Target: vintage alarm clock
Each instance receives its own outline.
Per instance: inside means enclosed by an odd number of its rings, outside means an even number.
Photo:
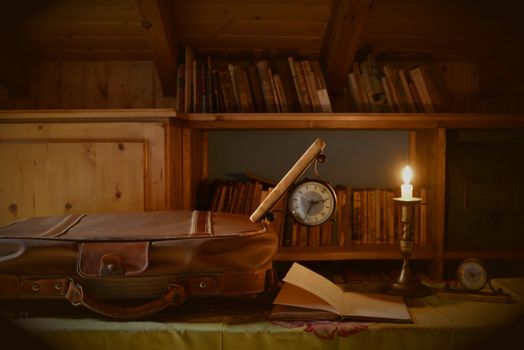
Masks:
[[[456,271],[456,278],[459,288],[453,288],[448,285],[438,295],[443,298],[464,300],[503,303],[508,303],[512,301],[511,295],[505,292],[500,288],[495,289],[491,282],[489,271],[485,262],[479,258],[473,257],[469,257],[459,262]]]
[[[477,258],[467,258],[459,263],[457,269],[456,276],[457,280],[461,287],[468,291],[478,291],[484,288],[488,284],[489,280],[488,270],[487,267],[483,261]]]
[[[334,190],[328,182],[321,180],[316,167],[318,162],[325,162],[325,157],[323,153],[326,143],[318,137],[273,189],[250,217],[251,221],[256,222],[263,218],[271,219],[272,215],[271,210],[277,201],[285,194],[289,192],[287,204],[287,208],[291,216],[296,222],[309,226],[318,226],[330,219],[336,208],[336,195]],[[297,183],[297,181],[314,162],[316,179],[306,179]]]

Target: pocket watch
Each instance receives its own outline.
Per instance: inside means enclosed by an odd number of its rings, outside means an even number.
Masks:
[[[464,289],[470,291],[478,291],[484,288],[489,282],[489,277],[487,268],[483,261],[477,258],[467,258],[459,263],[457,270],[457,280]]]
[[[294,220],[306,226],[315,226],[320,225],[330,219],[336,207],[336,194],[330,184],[320,180],[310,179],[306,179],[295,185],[288,198],[288,208]]]

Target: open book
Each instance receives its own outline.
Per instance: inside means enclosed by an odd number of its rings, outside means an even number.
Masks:
[[[391,322],[413,322],[402,296],[353,292],[344,291],[338,286],[322,276],[295,262],[284,278],[284,284],[273,302],[274,306],[269,318],[273,320],[300,320],[323,319],[354,319]]]

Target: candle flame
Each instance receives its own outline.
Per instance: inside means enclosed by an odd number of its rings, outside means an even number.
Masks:
[[[407,165],[408,166],[405,166],[402,172],[402,177],[404,181],[404,184],[409,184],[411,181],[413,177],[413,172],[411,168]]]

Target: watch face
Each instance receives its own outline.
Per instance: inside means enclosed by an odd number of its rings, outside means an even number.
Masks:
[[[466,259],[460,263],[457,269],[457,278],[459,282],[464,288],[468,290],[475,291],[482,289],[486,285],[488,281],[488,274],[486,269],[482,262],[478,259],[470,258],[471,259]]]
[[[300,223],[309,226],[314,226],[322,224],[329,219],[334,211],[336,204],[336,197],[332,187],[320,181],[312,180],[305,180],[297,185],[290,194],[288,205],[293,218]]]

